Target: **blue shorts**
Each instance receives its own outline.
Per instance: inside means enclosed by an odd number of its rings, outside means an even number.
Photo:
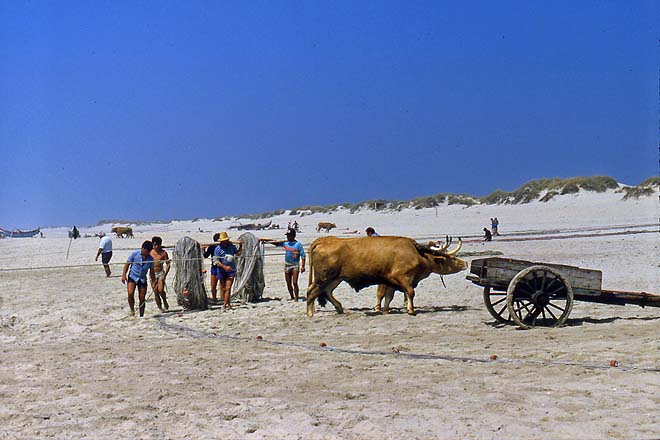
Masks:
[[[214,265],[212,266],[211,267],[211,275],[216,276],[218,275],[218,270],[219,272],[220,268]]]
[[[139,288],[146,288],[147,286],[147,282],[145,281],[140,280],[136,281],[134,280],[130,277],[127,278],[127,283],[134,283]]]
[[[236,274],[235,270],[229,272],[225,271],[220,268],[218,268],[217,277],[219,280],[223,280],[231,278],[235,278]]]

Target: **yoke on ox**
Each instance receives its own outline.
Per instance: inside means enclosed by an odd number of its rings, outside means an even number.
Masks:
[[[414,290],[420,281],[428,277],[431,273],[444,274],[454,274],[467,268],[465,261],[455,257],[461,246],[461,241],[453,250],[447,250],[448,243],[444,246],[436,246],[435,244],[423,245],[409,238],[392,236],[380,237],[339,238],[331,236],[317,239],[311,244],[309,253],[310,265],[309,286],[307,292],[307,316],[312,317],[314,313],[314,301],[318,298],[320,306],[324,306],[327,299],[334,305],[338,313],[343,313],[343,306],[333,295],[333,291],[344,280],[357,291],[372,285],[381,285],[378,292],[386,299],[384,312],[386,313],[395,290],[403,291],[407,299],[407,313],[414,315]]]

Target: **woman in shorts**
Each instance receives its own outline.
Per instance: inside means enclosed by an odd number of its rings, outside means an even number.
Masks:
[[[231,242],[227,233],[223,231],[219,236],[219,243],[214,250],[214,254],[215,266],[218,267],[216,276],[220,286],[221,293],[223,300],[223,306],[225,310],[231,308],[230,303],[231,290],[236,274],[236,262],[235,258],[239,256],[241,252],[241,242],[238,248]]]

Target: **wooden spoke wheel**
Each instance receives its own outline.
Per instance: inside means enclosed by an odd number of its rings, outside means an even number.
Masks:
[[[507,293],[502,291],[493,291],[490,287],[486,286],[483,292],[483,297],[485,305],[489,313],[498,321],[505,324],[513,324],[514,322],[511,317],[507,307]]]
[[[566,321],[572,309],[573,303],[573,292],[571,286],[559,272],[547,266],[535,265],[522,270],[511,280],[507,292],[507,310],[512,320],[522,328],[531,328],[536,326],[555,327],[563,325]]]

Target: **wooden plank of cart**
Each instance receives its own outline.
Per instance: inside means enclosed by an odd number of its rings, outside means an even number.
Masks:
[[[523,328],[530,328],[538,326],[555,327],[563,325],[571,312],[574,301],[584,301],[607,304],[620,305],[634,304],[643,307],[647,306],[660,307],[660,295],[643,292],[634,292],[602,290],[602,274],[601,270],[587,269],[565,265],[534,262],[498,257],[490,257],[472,260],[470,270],[471,274],[466,277],[469,281],[483,287],[483,296],[486,307],[491,315],[499,322],[518,325]]]

